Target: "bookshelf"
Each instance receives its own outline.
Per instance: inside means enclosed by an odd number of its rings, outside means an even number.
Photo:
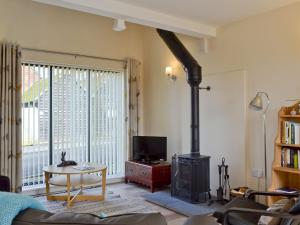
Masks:
[[[298,144],[299,145],[293,144],[288,144],[276,143],[277,146],[282,147],[297,148],[299,148],[300,150],[300,145]]]
[[[285,118],[300,118],[300,115],[283,115],[280,117]]]
[[[279,166],[281,167],[273,167],[273,170],[276,171],[286,173],[300,174],[300,170],[298,169],[289,168],[283,167]]]
[[[291,168],[287,166],[286,157],[287,157],[285,152],[287,148],[296,153],[300,150],[300,143],[296,144],[287,143],[286,136],[287,131],[286,124],[293,123],[300,124],[300,119],[299,108],[300,100],[293,105],[287,107],[283,107],[279,110],[278,117],[278,127],[277,136],[275,140],[274,151],[274,158],[272,166],[272,177],[271,186],[269,187],[269,191],[273,191],[279,188],[285,187],[296,188],[300,189],[300,169],[296,168]],[[268,203],[269,205],[277,201],[279,197],[268,197]],[[297,115],[291,115],[291,110],[296,110]],[[282,156],[285,159],[282,167]],[[300,162],[300,157],[298,160],[298,165]],[[284,150],[282,153],[282,148]]]

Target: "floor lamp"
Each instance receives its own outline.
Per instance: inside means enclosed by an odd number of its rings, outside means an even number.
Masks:
[[[268,94],[265,92],[258,92],[253,100],[250,102],[249,107],[251,109],[257,111],[262,111],[263,109],[263,129],[264,147],[264,169],[265,187],[265,191],[267,191],[267,153],[266,134],[266,113],[269,107],[269,105],[270,103]],[[262,97],[265,96],[266,100],[267,100],[266,105],[263,104],[263,100]]]

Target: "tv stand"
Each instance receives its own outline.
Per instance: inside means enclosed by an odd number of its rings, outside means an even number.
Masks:
[[[134,160],[131,162],[135,162],[141,164],[147,165],[151,165],[164,164],[165,162],[166,161],[162,161],[156,160],[158,161],[144,160],[140,160],[136,161]]]
[[[125,183],[132,182],[138,183],[144,185],[148,187],[150,187],[151,192],[154,192],[156,187],[162,186],[165,185],[169,185],[171,182],[171,166],[169,163],[165,162],[161,162],[157,164],[147,164],[134,161],[126,161],[125,164]]]

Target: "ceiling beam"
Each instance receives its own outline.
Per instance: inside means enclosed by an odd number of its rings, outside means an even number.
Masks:
[[[193,21],[178,17],[169,15],[142,7],[132,5],[118,1],[108,0],[40,0],[32,0],[34,1],[47,4],[63,7],[75,10],[89,13],[113,18],[118,19],[118,18],[123,19],[129,22],[152,27],[157,28],[164,29],[175,32],[195,37],[216,37],[216,27],[202,23]]]

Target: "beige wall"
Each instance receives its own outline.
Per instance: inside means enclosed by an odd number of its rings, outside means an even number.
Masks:
[[[205,54],[201,52],[201,41],[196,39],[180,35],[181,39],[202,66],[204,74],[211,74],[237,70],[243,70],[247,72],[246,93],[246,102],[250,101],[257,91],[265,91],[270,94],[271,102],[270,109],[267,115],[267,122],[268,168],[271,168],[273,157],[274,139],[277,132],[277,113],[281,105],[287,104],[286,99],[300,98],[300,2],[283,8],[222,27],[218,31],[217,38],[209,41],[209,52]],[[144,102],[145,134],[163,134],[169,136],[169,157],[175,152],[188,152],[189,138],[189,88],[185,81],[185,76],[182,70],[170,52],[159,38],[153,29],[145,29],[144,34],[144,58],[145,72],[144,77],[145,89]],[[261,114],[247,110],[246,150],[247,160],[241,159],[247,167],[247,184],[256,188],[256,180],[251,175],[251,168],[263,168],[263,155]],[[167,79],[163,74],[164,68],[168,63],[176,66],[179,80],[174,83]],[[230,126],[228,131],[225,135],[230,135]]]
[[[141,27],[137,25],[127,24],[129,28],[122,32],[116,32],[112,30],[113,20],[108,18],[98,16],[46,5],[33,2],[30,0],[0,0],[0,39],[4,39],[17,42],[24,47],[44,49],[59,51],[72,52],[100,56],[118,58],[133,57],[142,60],[142,50]]]
[[[113,19],[79,12],[58,7],[51,6],[34,2],[30,0],[0,0],[0,40],[7,40],[13,42],[17,42],[21,47],[82,54],[123,59],[127,57],[131,57],[143,61],[142,33],[143,29],[138,25],[127,23],[127,29],[122,32],[112,31]],[[23,60],[45,61],[53,63],[63,63],[79,65],[90,65],[96,68],[101,67],[121,69],[124,64],[109,61],[97,60],[93,60],[85,58],[77,58],[66,56],[36,53],[36,52],[23,51]]]

